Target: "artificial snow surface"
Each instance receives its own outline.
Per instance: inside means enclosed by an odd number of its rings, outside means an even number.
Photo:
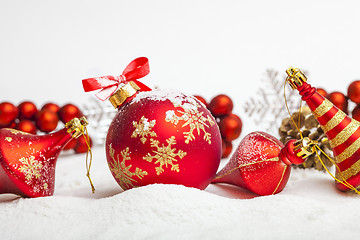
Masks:
[[[359,196],[349,193],[343,193],[336,190],[332,179],[327,173],[306,169],[293,169],[288,184],[282,192],[276,195],[261,197],[233,186],[221,184],[211,185],[203,191],[178,185],[165,185],[159,184],[122,191],[111,175],[106,163],[104,152],[101,146],[93,149],[94,157],[91,174],[96,190],[95,194],[91,194],[91,189],[85,174],[85,154],[75,156],[67,153],[60,155],[57,165],[55,194],[51,197],[31,199],[18,198],[14,195],[0,195],[0,239],[167,239],[307,239],[333,239],[357,237],[360,212]]]

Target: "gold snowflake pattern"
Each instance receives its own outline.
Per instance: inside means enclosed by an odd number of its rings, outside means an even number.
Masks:
[[[34,156],[30,156],[29,158],[24,157],[19,159],[19,161],[23,164],[19,169],[20,172],[24,173],[25,177],[26,180],[30,181],[34,178],[39,178],[42,176],[40,172],[40,171],[43,167],[42,163],[36,160]]]
[[[156,122],[156,120],[151,120],[149,123],[148,119],[143,116],[142,116],[139,122],[134,121],[132,122],[135,129],[131,136],[131,138],[135,138],[139,136],[141,136],[140,140],[144,145],[147,140],[146,136],[150,135],[150,137],[155,137],[158,135],[153,131],[150,130],[155,126]]]
[[[166,146],[165,147],[163,143],[162,146],[163,147],[159,147],[160,142],[158,140],[150,139],[151,145],[151,147],[155,147],[156,149],[157,150],[153,150],[154,156],[149,153],[144,157],[142,158],[148,162],[152,162],[155,158],[155,160],[154,164],[159,164],[159,166],[155,168],[157,175],[159,175],[164,172],[163,166],[165,165],[166,169],[170,164],[171,166],[171,170],[174,171],[178,172],[180,171],[179,166],[179,164],[177,164],[173,163],[179,161],[175,158],[178,157],[181,159],[186,156],[187,153],[179,149],[177,153],[175,153],[176,149],[171,147],[176,144],[176,141],[174,136],[173,136],[166,140],[166,141],[168,145]]]
[[[178,110],[177,111],[181,116],[176,115],[176,113],[172,110],[167,111],[165,120],[172,123],[176,125],[181,121],[186,122],[181,126],[190,128],[188,132],[183,132],[185,139],[185,143],[189,143],[190,141],[195,140],[194,130],[197,130],[197,134],[200,135],[202,129],[203,133],[204,131],[204,135],[203,139],[211,145],[211,134],[207,132],[205,128],[209,128],[209,124],[212,127],[215,123],[209,115],[207,117],[203,116],[203,112],[199,112],[198,108],[201,106],[195,101],[191,104],[189,103],[181,104],[177,102],[172,102],[175,107],[181,107],[184,111]]]
[[[131,160],[129,147],[125,148],[127,149],[121,151],[120,153],[122,157],[122,161],[120,162],[119,154],[117,155],[117,159],[115,159],[115,151],[112,147],[112,143],[109,146],[109,152],[110,156],[113,160],[113,161],[110,165],[110,169],[111,171],[114,175],[116,179],[118,179],[119,184],[123,189],[127,189],[130,187],[134,187],[133,182],[137,182],[133,177],[137,177],[141,180],[145,175],[149,174],[147,172],[140,169],[141,168],[136,167],[135,172],[131,172],[130,169],[133,166],[131,165],[126,166],[125,161],[130,160]]]

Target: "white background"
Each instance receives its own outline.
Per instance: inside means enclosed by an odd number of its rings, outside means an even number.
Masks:
[[[208,101],[217,94],[223,93],[229,95],[234,101],[234,112],[242,117],[244,125],[242,136],[249,132],[262,129],[247,118],[243,108],[245,101],[256,94],[266,69],[270,68],[282,73],[290,66],[302,68],[309,72],[309,82],[316,87],[323,87],[330,92],[335,90],[345,93],[350,82],[360,78],[359,55],[360,57],[359,10],[357,1],[234,1],[230,0],[220,1],[167,1],[163,0],[147,1],[68,1],[22,0],[10,1],[0,0],[0,100],[18,103],[24,100],[30,100],[39,105],[50,100],[61,105],[70,102],[80,105],[86,102],[92,93],[83,93],[81,82],[83,78],[105,75],[119,75],[130,61],[141,56],[149,57],[151,72],[143,81],[151,87],[168,88],[176,89],[191,94],[203,95]]]

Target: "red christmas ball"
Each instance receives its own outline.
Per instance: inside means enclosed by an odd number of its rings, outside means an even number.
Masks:
[[[59,120],[57,114],[49,110],[45,110],[47,109],[39,111],[36,115],[36,125],[39,130],[45,132],[50,132],[56,129],[57,125]]]
[[[357,104],[360,103],[360,82],[358,79],[357,81],[353,81],[348,87],[347,94],[348,94],[348,98],[352,101]]]
[[[41,109],[42,110],[46,109],[52,111],[56,113],[59,113],[57,112],[61,109],[60,108],[57,104],[53,103],[46,103],[46,105],[45,103]]]
[[[17,117],[18,115],[18,109],[16,106],[9,102],[4,102],[0,103],[0,127],[5,127],[9,126]]]
[[[78,118],[82,117],[83,115],[79,108],[73,104],[67,104],[65,105],[59,109],[58,114],[59,117],[61,121],[65,124],[75,117]]]
[[[352,111],[352,118],[358,121],[360,121],[360,104],[358,104]]]
[[[109,167],[114,178],[124,190],[139,186],[157,183],[176,184],[203,189],[207,187],[215,175],[219,165],[221,156],[221,136],[215,120],[209,111],[195,98],[181,93],[155,90],[148,92],[141,92],[134,98],[120,107],[118,112],[110,125],[106,141],[106,154]]]
[[[326,98],[330,101],[338,108],[343,111],[343,112],[348,113],[348,102],[346,97],[343,93],[339,92],[333,92],[329,94],[328,94]]]
[[[76,153],[86,153],[88,151],[88,147],[85,137],[82,136],[77,139],[76,138],[76,143],[74,147],[75,148],[73,148]],[[89,136],[89,142],[91,148],[92,145],[92,141],[90,137]]]
[[[19,118],[20,120],[25,119],[33,120],[35,116],[38,111],[37,107],[36,106],[33,102],[27,101],[23,101],[25,102],[20,103],[18,107],[19,111]]]
[[[16,129],[21,131],[24,132],[34,134],[36,134],[37,129],[35,123],[32,121],[26,119],[22,120],[18,123],[17,122]]]
[[[233,103],[230,97],[226,96],[228,95],[221,94],[213,98],[208,105],[208,108],[215,117],[221,117],[227,115],[231,113],[233,108]]]
[[[222,158],[227,158],[231,153],[233,147],[232,142],[230,142],[222,140]]]
[[[67,143],[64,147],[64,150],[69,150],[74,149],[75,145],[76,147],[77,139],[73,139]]]
[[[230,142],[234,140],[240,136],[242,128],[242,123],[241,118],[234,114],[229,114],[231,115],[226,116],[221,119],[219,123],[219,127],[222,137],[228,142]]]
[[[207,101],[201,96],[197,95],[194,95],[195,98],[201,102],[207,107],[208,105]]]
[[[325,89],[321,88],[317,88],[317,92],[323,96],[324,97],[326,97],[328,93],[327,92]]]

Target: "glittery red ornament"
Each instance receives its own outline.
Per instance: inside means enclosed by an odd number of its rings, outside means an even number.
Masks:
[[[36,115],[36,125],[39,130],[47,133],[52,131],[56,129],[57,125],[59,120],[57,114],[49,110],[45,110],[47,109],[39,111]]]
[[[35,123],[29,120],[25,119],[23,120],[22,120],[18,123],[17,124],[15,128],[20,131],[33,134],[36,134],[37,129]]]
[[[39,111],[38,110],[36,106],[33,102],[27,101],[20,103],[18,107],[19,113],[19,118],[20,120],[25,119],[33,120],[35,118],[35,114]]]
[[[328,94],[326,98],[332,102],[335,106],[347,114],[348,112],[348,102],[346,97],[343,93],[339,92],[333,92],[329,94]]]
[[[290,164],[301,164],[305,159],[296,155],[300,150],[294,150],[294,140],[288,142],[285,147],[278,139],[264,132],[253,132],[244,137],[244,138],[240,143],[226,166],[218,173],[212,183],[226,183],[235,185],[260,195],[266,195],[275,194],[283,190],[288,180],[291,169]]]
[[[242,128],[242,123],[241,118],[234,114],[229,114],[229,115],[222,118],[221,119],[219,123],[219,127],[221,134],[226,141],[230,142],[236,139],[240,136]]]
[[[348,98],[355,103],[359,104],[360,102],[360,82],[358,79],[358,81],[354,81],[348,86],[347,95],[348,93]]]
[[[212,114],[216,117],[221,117],[230,114],[233,108],[233,103],[231,99],[231,98],[226,95],[222,94],[220,94],[213,98],[208,105],[208,108]]]
[[[18,108],[11,103],[9,102],[4,102],[0,103],[0,127],[6,127],[10,125],[16,118],[18,115]]]
[[[73,104],[67,104],[65,105],[59,109],[58,114],[59,117],[62,122],[65,123],[69,121],[74,118],[78,118],[82,116],[84,116],[83,115],[79,108]]]
[[[68,123],[65,128],[57,132],[47,135],[35,135],[22,132],[17,130],[6,128],[0,129],[0,193],[12,193],[27,197],[39,197],[52,195],[54,191],[55,175],[55,168],[57,159],[64,145],[73,138],[81,135],[81,128],[88,123],[83,120],[74,119],[74,122]]]
[[[109,128],[105,144],[107,161],[113,177],[124,190],[139,186],[157,183],[172,184],[179,184],[190,187],[205,189],[215,175],[220,162],[221,152],[221,136],[215,120],[211,114],[196,98],[178,92],[160,91],[162,90],[153,91],[135,79],[143,77],[149,73],[149,67],[147,58],[137,58],[126,67],[121,76],[109,76],[87,79],[83,80],[84,91],[91,91],[101,89],[97,94],[98,98],[103,100],[110,96],[110,102],[119,109]],[[119,85],[120,89],[116,91]]]
[[[41,109],[42,110],[46,109],[52,111],[56,113],[59,113],[57,112],[61,109],[60,108],[57,104],[53,103],[46,103],[46,105],[45,103]]]

